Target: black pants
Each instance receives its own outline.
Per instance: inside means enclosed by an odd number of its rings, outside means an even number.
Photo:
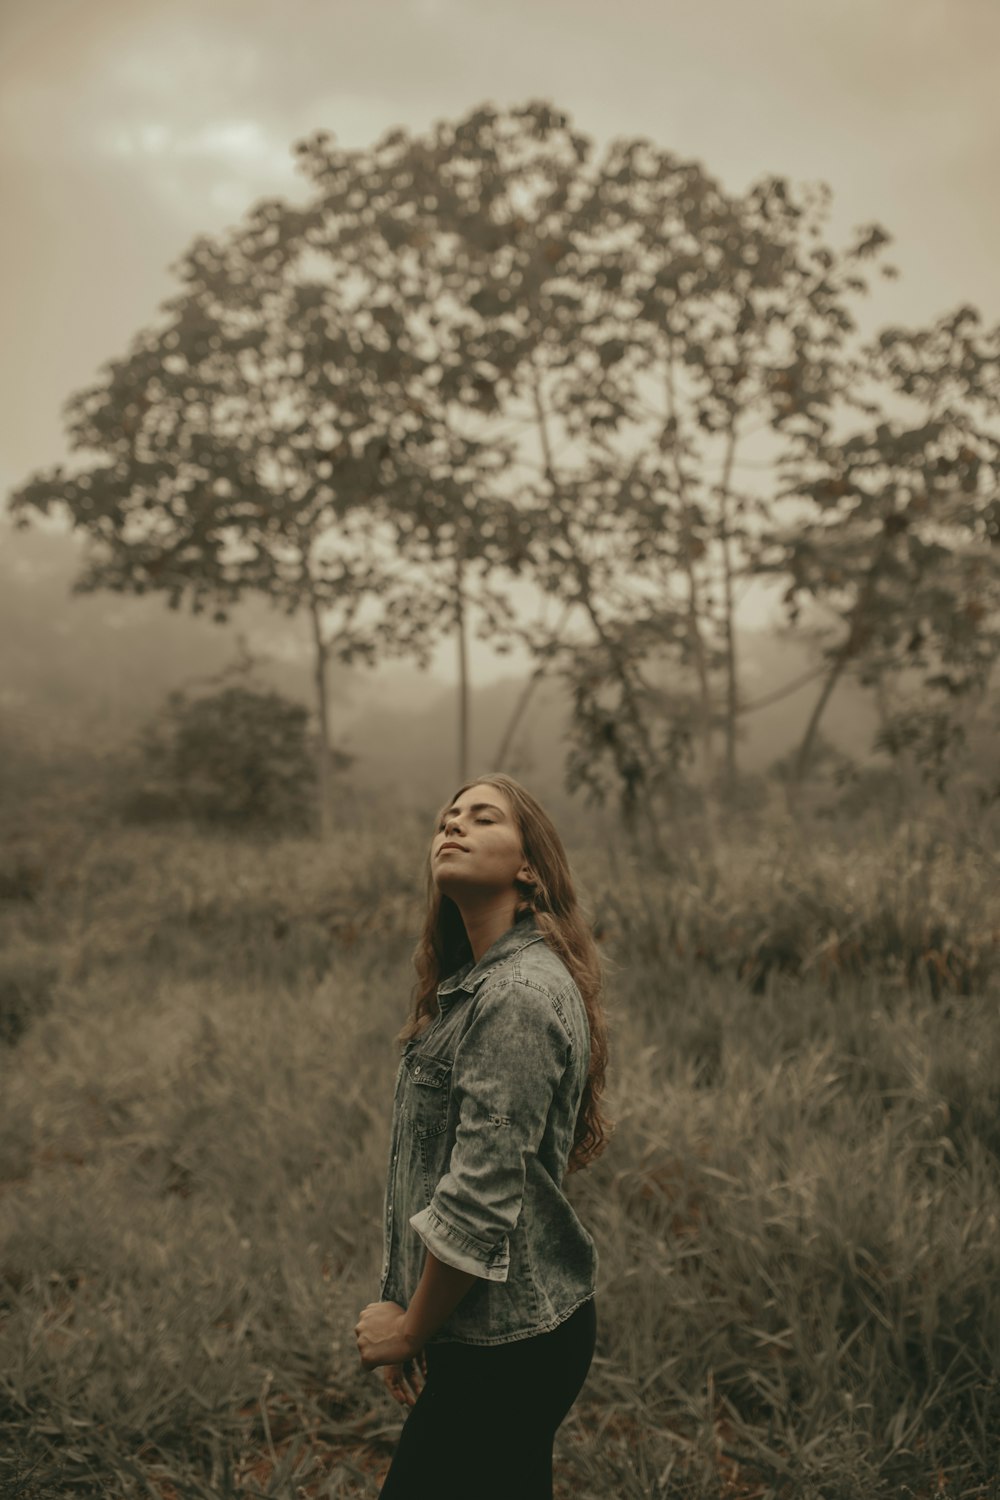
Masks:
[[[427,1380],[414,1406],[410,1409],[379,1500],[516,1500],[552,1500],[552,1452],[555,1433],[581,1390],[592,1360],[596,1336],[596,1309],[591,1297],[553,1331],[506,1344],[485,1346],[451,1343],[426,1346]]]

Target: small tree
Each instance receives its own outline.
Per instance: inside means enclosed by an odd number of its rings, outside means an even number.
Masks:
[[[772,536],[774,567],[791,575],[785,603],[794,619],[804,598],[820,601],[837,622],[825,631],[825,675],[796,757],[792,786],[807,774],[821,722],[838,682],[850,671],[881,694],[881,746],[895,753],[906,746],[928,762],[940,782],[949,737],[962,735],[961,705],[986,692],[1000,647],[1000,328],[981,334],[978,312],[965,306],[927,330],[886,329],[867,350],[868,374],[917,411],[911,418],[881,420],[840,440],[810,434],[787,466],[786,496],[794,503],[788,528]]]
[[[89,564],[77,588],[164,593],[173,609],[186,600],[197,613],[210,606],[219,622],[246,592],[258,592],[287,614],[305,612],[312,641],[318,727],[317,776],[324,833],[331,823],[328,669],[331,661],[373,660],[379,651],[401,644],[421,652],[426,644],[407,630],[407,610],[398,596],[392,616],[380,611],[389,596],[408,593],[374,513],[379,487],[392,479],[391,455],[421,431],[421,420],[401,395],[393,332],[354,301],[334,276],[317,283],[301,265],[274,268],[256,252],[261,238],[271,232],[281,205],[263,204],[251,217],[253,231],[197,241],[178,268],[186,289],[166,304],[164,320],[138,333],[127,356],[106,366],[99,383],[73,397],[68,406],[70,442],[85,460],[73,474],[58,468],[35,476],[11,496],[11,508],[20,525],[34,512],[60,511],[92,540]]]

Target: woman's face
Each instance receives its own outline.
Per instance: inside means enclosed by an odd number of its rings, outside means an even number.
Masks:
[[[525,878],[529,872],[522,852],[521,837],[512,806],[504,792],[490,784],[477,784],[460,793],[454,804],[444,813],[432,843],[431,854],[432,875],[439,889],[455,899],[464,891],[487,893],[514,890],[516,880]]]

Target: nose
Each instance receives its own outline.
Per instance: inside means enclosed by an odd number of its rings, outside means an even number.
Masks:
[[[445,831],[446,839],[459,831],[459,821],[456,815],[446,819],[445,826]]]

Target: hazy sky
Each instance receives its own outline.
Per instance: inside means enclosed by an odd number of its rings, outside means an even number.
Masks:
[[[504,106],[546,96],[571,113],[577,127],[599,139],[641,133],[684,155],[696,156],[732,190],[772,170],[800,181],[826,180],[834,192],[830,237],[840,241],[857,224],[877,220],[896,237],[890,255],[904,274],[898,283],[875,281],[872,321],[921,321],[970,299],[991,323],[1000,316],[1000,2],[994,0],[360,0],[0,0],[0,133],[3,372],[0,487],[63,455],[60,403],[124,345],[174,286],[167,268],[197,232],[231,223],[260,195],[303,192],[288,149],[297,138],[325,126],[345,144],[363,144],[398,122],[417,129],[488,100]]]
[[[695,157],[732,192],[773,171],[798,182],[827,181],[833,192],[829,239],[843,244],[855,226],[877,221],[895,237],[889,256],[903,273],[895,283],[875,278],[865,329],[895,321],[921,323],[971,300],[991,325],[1000,319],[1000,0],[268,0],[0,0],[0,494],[65,455],[60,408],[69,394],[94,380],[103,361],[117,356],[175,287],[169,268],[196,235],[235,223],[260,195],[303,195],[290,147],[321,127],[347,145],[364,145],[398,123],[417,130],[488,101],[503,107],[549,98],[600,144],[615,136],[643,135],[684,157]],[[472,642],[477,681],[525,666]],[[114,606],[134,626],[163,601],[131,600]],[[27,549],[8,533],[0,535],[11,567]],[[767,601],[749,597],[746,623],[763,624]],[[450,678],[454,646],[446,642],[434,665]]]

